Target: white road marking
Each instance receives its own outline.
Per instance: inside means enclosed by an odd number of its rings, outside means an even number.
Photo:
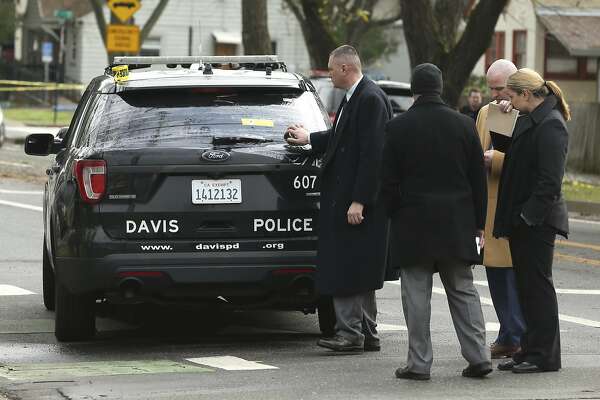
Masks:
[[[272,369],[280,369],[277,367],[260,363],[258,362],[250,361],[240,358],[232,356],[217,356],[213,357],[189,358],[185,360],[193,363],[231,371],[263,370]]]
[[[582,223],[587,224],[600,225],[600,221],[585,220],[573,218],[569,218],[570,223],[571,222]]]
[[[18,190],[14,190],[0,189],[0,194],[29,194],[42,195],[43,193],[43,191],[38,191]]]
[[[32,166],[28,164],[21,163],[17,163],[2,161],[0,161],[1,166],[2,165],[6,165],[19,167],[24,168],[32,168]]]
[[[35,294],[35,293],[25,289],[20,288],[16,286],[1,284],[0,285],[0,296],[9,296],[30,295]]]
[[[596,328],[600,328],[600,322],[592,320],[576,317],[571,316],[563,314],[559,314],[559,320],[587,326]]]
[[[596,328],[600,328],[600,322],[598,321],[591,320],[572,316],[563,314],[559,314],[559,320],[563,321]],[[480,302],[483,304],[493,306],[492,299],[480,296]],[[444,289],[433,286],[432,288],[432,292],[438,294],[444,295],[446,294]],[[389,281],[390,284],[400,285],[400,281]]]
[[[27,204],[20,203],[9,201],[4,200],[0,200],[0,205],[4,205],[19,208],[42,212],[43,211],[43,207],[35,206]]]
[[[407,331],[407,327],[406,326],[398,325],[391,324],[377,323],[377,331],[380,332],[402,331]]]
[[[594,289],[564,289],[556,288],[555,291],[559,294],[568,294],[589,295],[600,295],[600,290]],[[475,286],[476,285],[488,287],[488,282],[486,281],[474,281]]]

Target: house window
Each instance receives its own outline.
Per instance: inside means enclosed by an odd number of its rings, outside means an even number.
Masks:
[[[517,67],[517,68],[521,68],[525,67],[526,63],[527,37],[527,30],[514,30],[513,33],[513,52],[512,56],[513,62]]]
[[[546,34],[545,45],[545,66],[544,70],[546,78],[558,79],[581,80],[592,80],[596,78],[597,64],[597,60],[592,58],[580,57],[575,57],[571,56],[566,48],[560,43],[558,39],[551,34]]]
[[[495,32],[492,38],[490,46],[486,52],[485,57],[485,70],[487,71],[491,64],[498,59],[504,58],[505,40],[505,32]]]

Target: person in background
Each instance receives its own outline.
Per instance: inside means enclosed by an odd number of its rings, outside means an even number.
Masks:
[[[440,96],[442,92],[442,73],[434,64],[422,64],[415,67],[410,86],[416,101],[406,112],[394,118],[387,124],[382,168],[382,195],[391,219],[390,251],[393,265],[400,269],[403,310],[408,331],[409,345],[406,367],[396,369],[396,378],[428,381],[433,360],[430,326],[433,275],[438,271],[446,292],[452,319],[460,343],[462,355],[470,363],[462,372],[463,376],[473,378],[485,376],[492,371],[490,356],[485,341],[485,326],[478,293],[474,286],[471,265],[480,261],[475,238],[484,246],[483,230],[485,225],[487,192],[483,154],[473,120],[459,113],[444,103]]]
[[[561,366],[560,335],[557,298],[552,279],[552,266],[556,233],[567,237],[569,229],[567,208],[562,193],[562,181],[565,169],[568,145],[568,133],[565,121],[570,120],[570,110],[561,90],[555,82],[544,80],[536,71],[524,68],[510,75],[506,84],[506,91],[512,106],[525,116],[519,119],[505,157],[504,166],[500,180],[498,200],[494,226],[494,237],[508,237],[516,276],[517,291],[526,326],[520,342],[521,348],[511,360],[498,365],[499,370],[511,370],[515,373],[529,373],[560,370]]]
[[[480,111],[476,123],[480,141],[484,150],[484,159],[488,174],[487,188],[488,196],[487,216],[485,229],[486,245],[484,251],[483,264],[486,268],[486,272],[489,290],[498,320],[500,324],[498,335],[490,347],[492,359],[511,357],[519,349],[521,336],[525,328],[524,321],[518,299],[515,278],[509,246],[507,239],[497,239],[492,236],[495,215],[499,181],[504,161],[504,153],[493,149],[490,132],[488,128],[487,119],[489,105],[485,105]],[[487,71],[486,78],[493,102],[501,102],[509,99],[505,92],[506,81],[511,74],[518,70],[513,63],[504,59],[499,59],[494,62]]]
[[[460,111],[461,113],[469,116],[474,120],[476,120],[480,109],[482,105],[482,95],[480,90],[476,88],[471,88],[467,99],[467,103]]]

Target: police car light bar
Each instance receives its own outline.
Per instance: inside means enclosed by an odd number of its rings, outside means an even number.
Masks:
[[[143,56],[134,56],[114,57],[113,65],[159,65],[204,64],[241,64],[274,63],[281,63],[276,55],[259,55],[257,56],[165,56],[161,57]]]

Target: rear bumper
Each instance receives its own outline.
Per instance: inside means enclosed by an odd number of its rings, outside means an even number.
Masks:
[[[169,254],[115,254],[100,258],[57,257],[55,263],[57,280],[72,293],[96,293],[98,297],[106,297],[116,303],[147,301],[170,303],[202,302],[221,297],[230,302],[279,304],[296,308],[314,304],[317,297],[314,288],[316,251],[290,251],[286,252],[242,252],[231,254],[200,255],[191,253]]]

